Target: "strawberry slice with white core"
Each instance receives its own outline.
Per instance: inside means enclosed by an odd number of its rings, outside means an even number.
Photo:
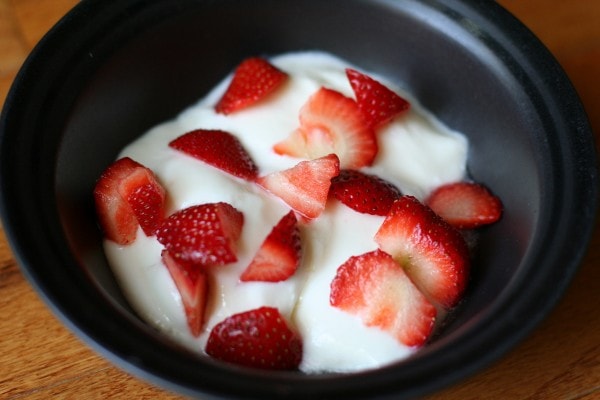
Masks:
[[[358,316],[366,326],[376,327],[388,333],[400,342],[408,346],[421,346],[426,342],[432,331],[434,326],[437,310],[415,286],[398,264],[390,255],[380,250],[375,251],[351,257],[337,269],[337,273],[331,284],[330,301],[331,305],[351,314]]]
[[[285,319],[275,307],[262,307],[232,315],[216,325],[211,332],[206,345],[206,353],[216,359],[244,366],[270,370],[290,370],[297,369],[302,359],[302,342],[300,338],[289,326]]]
[[[207,163],[230,174],[240,178],[252,181],[258,176],[258,168],[237,137],[228,132],[219,130],[209,130],[199,129],[187,133],[170,142],[169,146]]]
[[[96,210],[100,225],[106,238],[121,245],[131,244],[135,239],[138,227],[141,226],[147,236],[153,235],[158,225],[164,217],[165,191],[151,170],[128,157],[124,157],[112,163],[101,175],[94,189],[94,195]]]
[[[471,229],[494,223],[500,219],[503,207],[499,198],[493,194],[484,186],[480,184],[471,182],[457,182],[440,186],[432,192],[425,203],[435,212],[452,225],[460,229]]]
[[[301,240],[296,216],[294,212],[290,211],[276,224],[264,241],[250,264],[240,277],[241,281],[256,281],[277,282],[286,280],[294,274],[299,265],[301,257]]]
[[[395,202],[375,236],[375,240],[381,249],[389,254],[399,263],[416,286],[433,302],[447,308],[455,306],[461,299],[467,284],[469,268],[469,259],[468,248],[461,234],[429,208],[411,196],[404,196]]]
[[[204,266],[223,265],[237,261],[236,250],[236,243],[240,236],[244,220],[243,214],[228,203],[220,202],[192,206],[176,212],[168,217],[162,222],[157,231],[157,239],[174,258],[181,262]]]
[[[359,108],[355,101],[336,91],[323,87],[310,97],[300,111],[300,126],[289,136],[284,140],[274,145],[274,150],[277,154],[310,159],[321,157],[334,152],[339,157],[341,168],[348,169],[358,169],[365,166],[370,166],[373,162],[378,150],[377,141],[374,132],[365,121]]]
[[[196,265],[190,264],[176,259],[170,255],[168,251],[163,250],[162,255],[163,263],[167,268],[180,294],[182,302],[191,334],[195,337],[199,336],[202,330],[206,305],[208,288],[208,280],[206,274]]]
[[[320,158],[301,162],[289,169],[275,172],[265,176],[257,178],[257,183],[266,190],[280,198],[293,209],[307,219],[313,219],[319,216],[325,208],[331,183],[331,179],[339,174],[340,169],[338,156],[331,154]]]
[[[365,119],[372,128],[376,129],[390,122],[393,118],[402,113],[410,108],[410,103],[384,85],[370,77],[353,69],[346,69],[346,73],[352,88],[355,94],[357,103]]]
[[[271,64],[267,60],[257,57],[244,60],[236,69],[231,82],[226,91],[214,108],[219,113],[227,115],[248,107],[264,99],[282,85],[287,79],[288,75]]]
[[[400,190],[391,183],[377,176],[364,173],[354,170],[342,170],[338,176],[332,179],[330,194],[347,206],[358,212],[375,215],[384,216],[388,213],[392,205],[401,195]]]

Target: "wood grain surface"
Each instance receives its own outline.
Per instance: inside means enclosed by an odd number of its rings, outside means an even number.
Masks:
[[[177,399],[181,397],[147,383],[120,370],[91,350],[60,323],[23,277],[12,255],[0,225],[0,399],[147,399]],[[496,363],[464,381],[426,398],[430,400],[447,399],[600,399],[600,234],[598,223],[590,248],[579,272],[561,302],[546,320],[524,341]],[[544,42],[565,69],[581,97],[597,136],[600,130],[600,0],[500,0],[501,4],[514,14]],[[4,101],[9,87],[25,57],[48,29],[75,4],[76,0],[0,0],[0,106]]]

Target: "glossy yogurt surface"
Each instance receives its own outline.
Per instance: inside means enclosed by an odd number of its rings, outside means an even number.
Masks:
[[[272,228],[289,210],[288,206],[256,185],[236,178],[169,147],[168,142],[194,129],[221,129],[236,135],[257,165],[261,175],[292,167],[302,160],[274,153],[271,146],[287,137],[298,125],[298,112],[307,99],[322,86],[337,90],[349,97],[355,98],[344,71],[346,67],[357,68],[331,55],[319,52],[300,52],[281,55],[270,59],[271,63],[291,76],[282,88],[259,104],[226,116],[218,114],[212,109],[225,90],[231,77],[224,78],[205,98],[185,110],[174,119],[158,125],[125,148],[118,157],[127,156],[152,169],[167,192],[167,214],[197,204],[223,201],[228,202],[244,214],[244,225],[238,248],[238,262],[214,269],[204,331],[197,339],[190,334],[178,291],[161,259],[162,245],[153,237],[147,237],[139,229],[136,241],[125,247],[105,240],[105,250],[112,269],[125,295],[136,312],[145,320],[184,346],[201,353],[212,327],[230,315],[265,305],[277,307],[303,339],[304,352],[301,370],[310,373],[326,371],[353,371],[377,367],[406,357],[415,352],[377,328],[363,326],[361,319],[329,306],[329,287],[338,267],[349,258],[377,248],[373,238],[384,218],[355,212],[337,201],[330,200],[321,217],[300,226],[303,250],[302,263],[295,275],[282,283],[241,282],[239,278]],[[378,132],[379,152],[373,165],[363,171],[375,174],[395,184],[404,193],[422,199],[434,188],[444,183],[462,180],[465,175],[468,142],[464,136],[447,128],[398,87],[369,71],[362,71],[379,80],[411,102],[411,109]]]

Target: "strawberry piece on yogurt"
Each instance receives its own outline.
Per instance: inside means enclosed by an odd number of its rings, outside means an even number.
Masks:
[[[304,217],[310,220],[318,217],[325,209],[332,178],[338,175],[340,170],[338,157],[333,153],[323,157],[312,160],[302,161],[290,169],[275,172],[257,179],[257,183],[266,190],[280,198],[293,209]]]
[[[404,196],[395,202],[375,236],[375,240],[381,249],[391,255],[402,267],[414,283],[426,296],[429,300],[444,307],[449,308],[455,306],[461,299],[467,285],[469,266],[469,256],[467,244],[460,233],[425,205],[412,196]]]
[[[112,163],[101,175],[94,189],[94,196],[96,209],[100,225],[106,238],[119,244],[124,245],[132,243],[135,239],[138,227],[141,226],[146,236],[152,236],[164,217],[166,193],[154,174],[150,169],[128,157],[124,157]]]
[[[293,210],[283,216],[280,220],[273,228],[262,244],[251,262],[239,279],[244,282],[251,281],[256,281],[277,282],[286,280],[295,273],[300,263],[301,255],[301,241],[297,218]]]
[[[434,190],[426,200],[426,204],[435,212],[452,225],[460,229],[471,229],[494,223],[499,220],[502,214],[503,207],[499,198],[490,192],[488,188],[481,184],[470,182],[457,182],[443,185]]]
[[[244,220],[243,214],[228,203],[220,202],[192,206],[178,211],[168,217],[162,222],[157,231],[157,239],[176,260],[201,266],[225,265],[237,261],[236,250],[236,244],[241,234]]]
[[[334,152],[339,157],[341,169],[358,169],[372,164],[378,151],[377,141],[374,132],[365,121],[356,102],[337,91],[326,88],[321,88],[309,98],[300,111],[300,126],[292,134],[282,141],[274,145],[274,150],[277,154],[310,159],[321,157]]]
[[[194,337],[198,337],[202,331],[208,291],[208,278],[204,271],[196,265],[188,263],[184,261],[175,259],[168,251],[163,250],[162,255],[162,259],[163,263],[167,268],[179,292],[186,316],[188,325],[190,332]]]
[[[271,370],[290,370],[297,369],[302,359],[302,340],[289,326],[285,319],[275,307],[262,307],[232,315],[216,325],[211,332],[206,345],[206,353],[214,358],[224,361],[245,366]]]
[[[392,119],[410,108],[410,103],[406,100],[379,82],[368,76],[353,69],[347,68],[346,74],[353,90],[355,94],[358,106],[367,122],[373,129],[377,129],[391,121]]]
[[[273,92],[287,80],[288,75],[271,64],[267,60],[257,57],[244,60],[236,69],[232,79],[226,91],[214,108],[218,113],[227,115],[238,111],[248,107],[260,101]]]
[[[380,250],[376,250],[356,256],[352,256],[338,268],[336,276],[331,283],[330,302],[332,306],[359,317],[368,326],[376,327],[388,333],[402,343],[408,346],[421,346],[426,342],[433,330],[437,313],[436,309],[410,280],[397,262],[388,254]]]
[[[209,130],[199,129],[187,133],[175,139],[168,144],[173,148],[205,162],[234,176],[251,181],[255,179],[258,175],[258,168],[237,137],[228,132],[220,130]]]
[[[392,205],[401,195],[400,190],[391,183],[377,176],[368,174],[355,170],[342,170],[338,176],[333,178],[330,193],[333,196],[344,204],[358,212],[375,215],[384,216],[388,213]]]

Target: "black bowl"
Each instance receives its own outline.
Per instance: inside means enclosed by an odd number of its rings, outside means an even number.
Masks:
[[[0,168],[1,210],[7,236],[27,277],[66,324],[100,352],[124,368],[161,385],[186,394],[233,398],[402,398],[429,393],[477,371],[509,350],[550,312],[574,274],[590,238],[597,202],[597,169],[592,134],[576,94],[560,67],[536,38],[513,17],[493,1],[445,0],[305,0],[301,1],[99,0],[81,2],[40,42],[22,68],[8,96],[0,124]],[[200,97],[245,57],[307,49],[328,51],[403,84],[430,110],[449,126],[464,133],[470,138],[469,172],[501,197],[506,208],[502,221],[482,231],[467,297],[434,341],[410,359],[374,371],[352,374],[307,375],[291,372],[263,372],[234,367],[188,353],[167,340],[137,318],[120,293],[104,257],[94,215],[92,193],[95,180],[123,146],[155,124],[171,118]]]

